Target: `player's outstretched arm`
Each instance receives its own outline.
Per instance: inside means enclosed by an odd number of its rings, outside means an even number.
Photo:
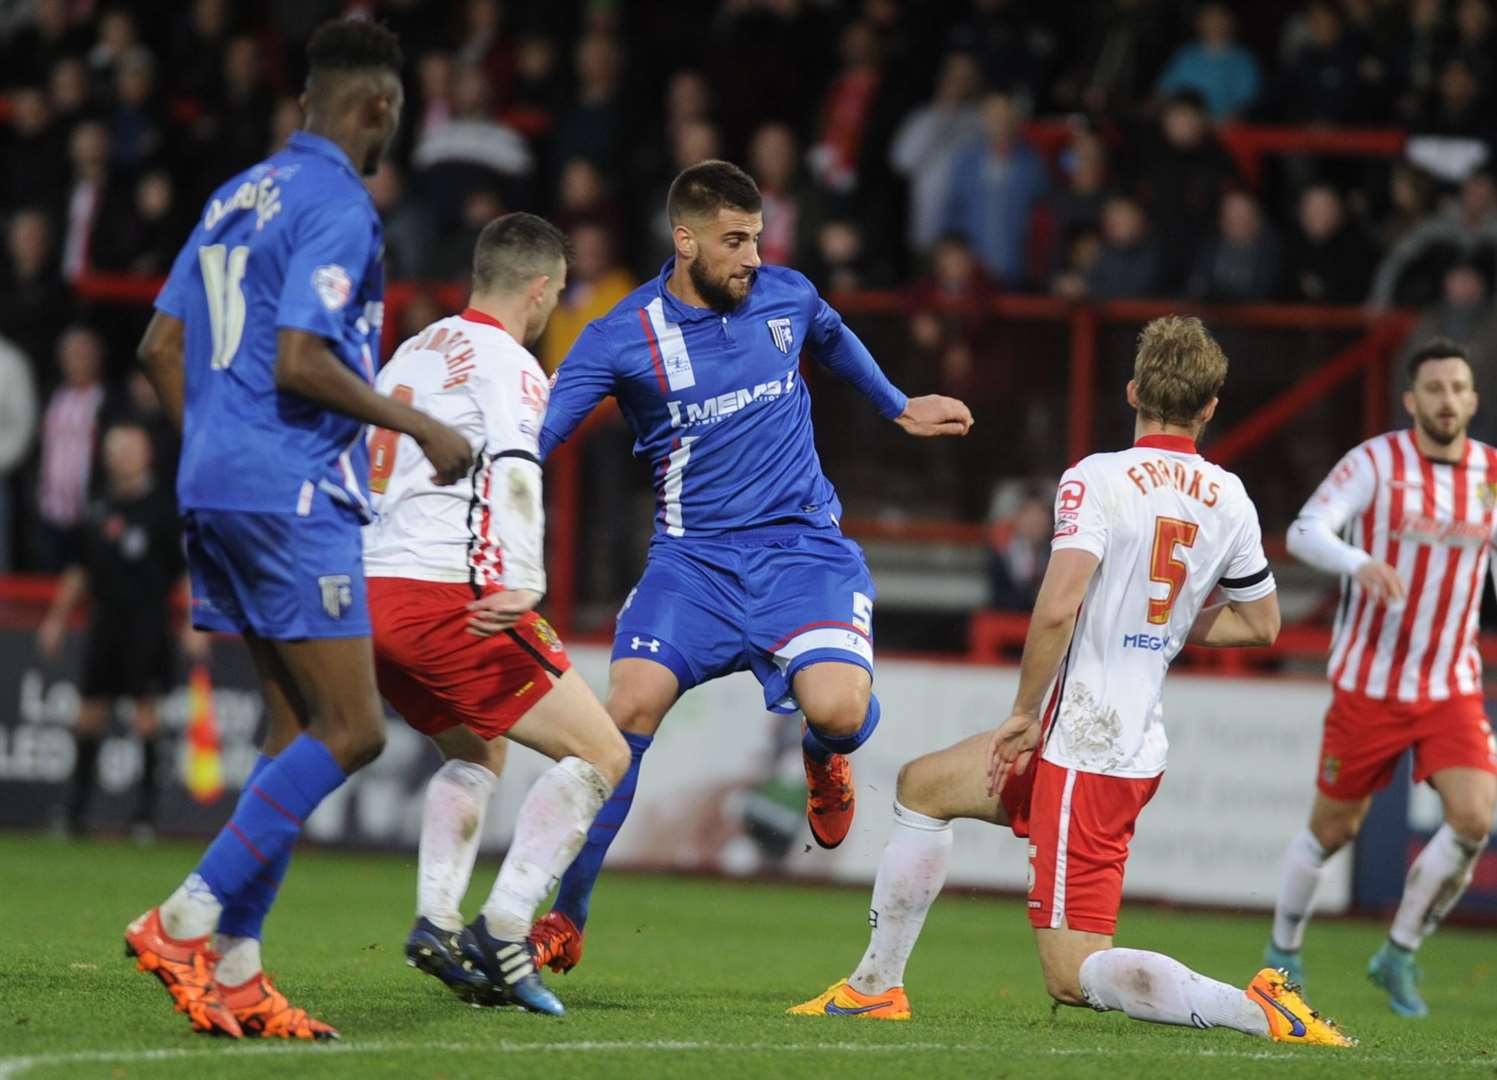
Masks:
[[[137,348],[137,358],[172,424],[180,433],[183,425],[185,393],[184,380],[185,330],[183,321],[158,309],[153,315]]]
[[[277,389],[301,396],[365,423],[411,435],[434,468],[438,484],[451,484],[466,474],[473,464],[473,450],[462,435],[412,407],[383,396],[358,377],[332,354],[322,336],[304,331],[284,328],[278,330],[278,348],[274,372]]]
[[[1074,632],[1078,610],[1100,562],[1093,553],[1073,548],[1055,550],[1048,564],[1030,620],[1021,662],[1020,683],[1009,717],[997,730],[990,745],[988,768],[989,794],[996,795],[1012,772],[1022,772],[1039,742],[1043,697],[1053,683]]]
[[[1189,644],[1210,647],[1264,647],[1274,644],[1281,626],[1281,617],[1276,592],[1249,602],[1230,601],[1204,608],[1198,616],[1187,638]]]
[[[907,434],[918,437],[951,436],[962,436],[968,433],[974,421],[968,407],[960,400],[939,395],[929,395],[909,399],[903,412],[894,420]]]

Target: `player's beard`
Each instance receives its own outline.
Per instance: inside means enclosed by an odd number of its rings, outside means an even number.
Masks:
[[[755,274],[751,272],[747,280],[747,286],[742,296],[735,296],[729,289],[729,279],[717,283],[708,277],[706,269],[700,260],[693,260],[688,267],[689,277],[695,289],[712,310],[726,314],[735,310],[747,297],[749,289],[752,286]]]
[[[1440,447],[1448,447],[1465,433],[1467,425],[1463,423],[1452,424],[1443,420],[1437,415],[1426,415],[1421,413],[1416,416],[1416,422],[1426,438]]]

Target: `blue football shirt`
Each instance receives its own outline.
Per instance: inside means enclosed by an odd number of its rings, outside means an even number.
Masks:
[[[383,311],[382,228],[365,186],[344,152],[328,139],[298,130],[284,150],[226,182],[212,194],[154,306],[185,323],[185,416],[177,495],[181,508],[306,513],[319,490],[367,519],[367,456],[361,422],[298,396],[280,393],[273,380],[279,328],[318,333],[342,362],[372,385]]]
[[[543,455],[565,440],[604,397],[613,394],[636,437],[635,455],[653,463],[658,504],[656,532],[665,537],[712,537],[771,525],[837,529],[841,505],[816,453],[809,394],[799,372],[802,348],[868,396],[883,416],[893,419],[905,409],[907,397],[890,383],[863,344],[802,274],[781,266],[761,266],[744,303],[727,315],[684,303],[666,288],[675,263],[669,260],[658,277],[640,287],[605,316],[588,324],[558,370],[540,440]]]

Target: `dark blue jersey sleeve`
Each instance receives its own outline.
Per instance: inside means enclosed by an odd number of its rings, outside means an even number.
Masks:
[[[904,411],[908,398],[884,374],[868,349],[844,323],[839,313],[829,305],[811,288],[811,300],[813,307],[808,343],[815,357],[825,366],[848,381],[873,402],[882,416],[892,420]]]
[[[320,200],[308,206],[292,231],[290,251],[276,317],[276,327],[303,330],[336,341],[343,338],[345,317],[341,310],[359,294],[360,285],[371,263],[378,237],[366,206],[347,200]]]
[[[566,440],[601,401],[615,391],[614,349],[608,339],[603,320],[596,320],[586,326],[557,370],[540,439],[540,453],[543,460],[558,445]]]

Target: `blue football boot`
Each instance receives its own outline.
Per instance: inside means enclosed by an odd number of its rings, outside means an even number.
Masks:
[[[565,1009],[560,1001],[543,983],[535,967],[529,943],[524,939],[513,941],[498,939],[489,934],[484,916],[480,916],[465,927],[459,938],[462,956],[470,970],[482,973],[504,997],[493,1004],[514,1004],[532,1012],[552,1016],[565,1016]]]
[[[1303,987],[1304,981],[1300,951],[1282,950],[1271,938],[1264,951],[1263,961],[1265,966],[1284,971],[1291,982]]]
[[[488,1006],[501,1003],[504,997],[482,972],[464,964],[459,933],[445,930],[421,916],[415,923],[404,947],[408,964],[438,979],[465,1001],[476,1006]]]
[[[1429,1010],[1418,989],[1422,974],[1414,962],[1413,954],[1387,941],[1370,961],[1368,970],[1369,980],[1389,993],[1391,1009],[1399,1015],[1411,1018],[1421,1018],[1428,1015]]]

